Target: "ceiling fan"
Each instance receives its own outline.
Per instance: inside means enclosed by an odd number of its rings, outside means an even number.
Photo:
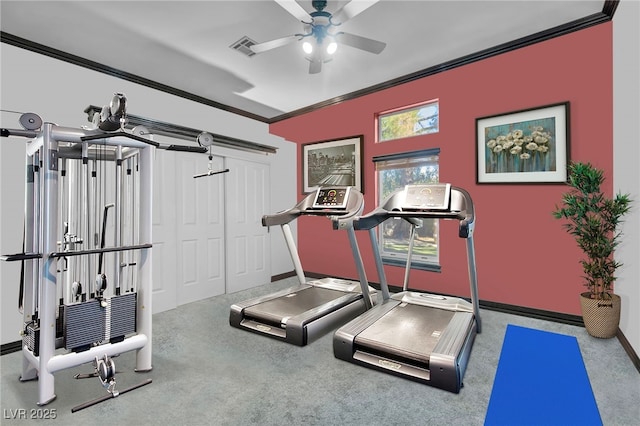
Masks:
[[[386,43],[337,30],[339,26],[375,4],[379,0],[365,0],[351,1],[332,14],[324,10],[327,4],[325,0],[313,0],[312,5],[315,11],[310,13],[306,12],[295,0],[273,0],[304,24],[303,32],[250,46],[254,53],[261,53],[299,41],[303,41],[302,46],[307,58],[310,62],[309,73],[313,74],[320,73],[323,63],[329,61],[339,44],[346,45],[372,53],[378,54],[384,50]]]

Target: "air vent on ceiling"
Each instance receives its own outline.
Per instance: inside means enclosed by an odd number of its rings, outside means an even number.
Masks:
[[[255,53],[249,48],[257,43],[245,35],[242,38],[231,45],[230,47],[235,50],[249,57],[255,56]]]

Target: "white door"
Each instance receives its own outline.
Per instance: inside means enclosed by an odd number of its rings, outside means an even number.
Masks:
[[[177,256],[175,265],[177,270],[177,305],[188,303],[225,293],[224,188],[225,173],[205,177],[193,178],[194,175],[208,171],[208,156],[179,152],[176,155],[176,174],[177,190],[175,203],[176,207]],[[219,170],[223,168],[224,159],[214,156],[211,164],[212,170]]]
[[[156,150],[156,159],[154,163],[153,200],[153,246],[152,250],[153,274],[152,282],[153,296],[153,314],[175,308],[177,304],[176,295],[176,260],[177,256],[176,243],[176,209],[175,205],[176,183],[176,175],[174,167],[176,156],[174,151]]]
[[[269,239],[267,228],[262,226],[261,219],[264,214],[270,213],[269,193],[270,183],[270,174],[269,165],[250,161],[226,158],[226,167],[230,169],[226,177],[226,204],[227,246],[227,281],[226,292],[231,293],[268,283],[271,277],[270,262]]]

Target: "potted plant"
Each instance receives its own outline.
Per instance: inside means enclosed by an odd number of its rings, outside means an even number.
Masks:
[[[620,297],[613,293],[612,286],[616,278],[615,272],[622,264],[614,259],[613,255],[622,234],[619,228],[623,217],[630,209],[631,201],[628,194],[618,194],[613,198],[607,198],[600,188],[604,180],[604,173],[589,163],[573,162],[568,165],[568,184],[572,190],[563,194],[561,207],[556,206],[552,216],[569,221],[563,225],[575,239],[586,258],[580,260],[584,274],[584,284],[589,290],[580,295],[583,319],[587,332],[594,337],[610,338],[616,335],[619,326],[620,310]]]

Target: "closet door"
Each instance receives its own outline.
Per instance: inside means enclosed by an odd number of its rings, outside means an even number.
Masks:
[[[230,171],[226,177],[226,204],[227,246],[227,279],[226,292],[231,293],[268,283],[271,278],[270,264],[269,237],[266,227],[262,226],[261,219],[264,214],[270,213],[269,193],[270,183],[270,168],[268,164],[230,158],[226,158],[226,166]],[[278,228],[271,232],[281,232]]]
[[[225,250],[224,187],[225,173],[194,179],[194,175],[206,172],[208,168],[208,156],[177,152],[176,157],[176,181],[178,185],[175,202],[176,207],[177,239],[177,255],[175,264],[177,272],[177,305],[188,303],[225,293]],[[213,156],[212,167],[215,171],[223,168],[223,158]]]
[[[176,242],[176,209],[175,204],[176,184],[175,161],[176,155],[174,151],[156,150],[156,159],[154,163],[153,223],[153,246],[152,251],[153,273],[152,277],[153,299],[153,314],[175,308],[177,304],[176,295],[176,261],[177,257]]]

